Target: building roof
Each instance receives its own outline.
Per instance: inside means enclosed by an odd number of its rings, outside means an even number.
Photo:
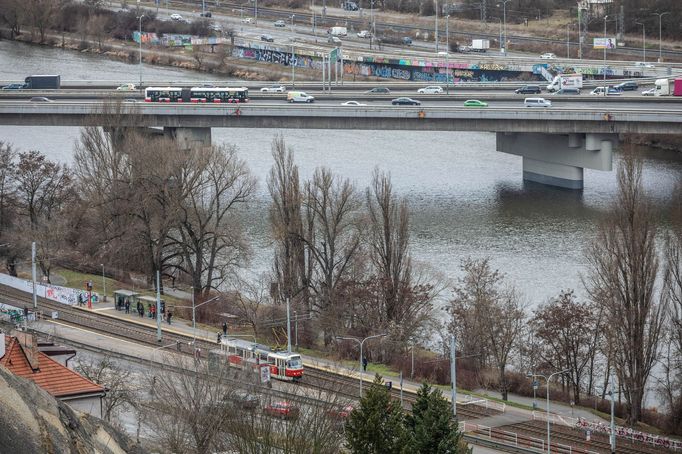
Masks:
[[[55,397],[68,397],[105,392],[105,388],[89,380],[72,370],[65,367],[42,352],[35,351],[37,370],[32,367],[28,357],[31,353],[27,354],[17,338],[10,336],[5,336],[5,354],[0,360],[0,365],[4,366],[14,374],[32,381]]]

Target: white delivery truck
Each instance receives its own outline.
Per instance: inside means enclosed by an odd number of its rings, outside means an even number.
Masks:
[[[486,52],[490,47],[490,41],[487,39],[473,39],[470,47],[472,52]]]
[[[333,36],[340,36],[344,37],[347,36],[347,28],[345,27],[332,27],[330,30],[330,34]]]
[[[582,74],[560,74],[555,77],[550,84],[546,86],[548,92],[555,92],[564,89],[575,90],[579,91],[583,86],[583,79]]]

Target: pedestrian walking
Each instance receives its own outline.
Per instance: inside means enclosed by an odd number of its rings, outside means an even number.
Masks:
[[[225,335],[226,337],[227,333],[227,323],[225,322],[224,321],[222,325],[223,335]]]
[[[156,308],[153,304],[150,309],[150,318],[154,319],[156,316]]]
[[[220,344],[221,344],[222,337],[221,333],[218,333],[217,336],[217,343]]]
[[[172,313],[170,310],[167,313],[167,321],[168,325],[171,325]]]
[[[363,357],[362,362],[363,367],[363,371],[366,371],[367,369],[368,361],[366,357]]]
[[[128,300],[126,300],[125,305],[125,313],[128,314],[130,313],[130,301]]]
[[[137,304],[137,309],[138,315],[139,317],[143,317],[144,308],[143,307],[142,303],[138,301]]]

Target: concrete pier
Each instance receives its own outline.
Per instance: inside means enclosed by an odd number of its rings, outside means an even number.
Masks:
[[[583,189],[583,169],[587,168],[595,170],[612,171],[612,155],[614,143],[617,143],[618,137],[614,134],[553,134],[531,133],[497,133],[497,151],[523,156],[523,176],[524,180],[570,189]]]

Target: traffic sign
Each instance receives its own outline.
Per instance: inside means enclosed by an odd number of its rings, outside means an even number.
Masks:
[[[532,383],[532,386],[534,390],[537,390],[539,387],[539,382],[536,380],[535,379]]]

